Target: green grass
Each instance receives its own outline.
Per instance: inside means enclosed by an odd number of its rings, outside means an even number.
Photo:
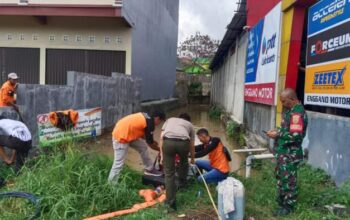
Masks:
[[[313,169],[308,165],[304,164],[299,168],[298,178],[300,189],[298,200],[298,204],[295,213],[285,218],[278,218],[281,219],[310,220],[327,219],[350,219],[350,217],[337,217],[324,208],[325,205],[337,204],[343,204],[350,208],[350,181],[345,184],[340,188],[337,188],[324,171]],[[272,215],[273,211],[277,208],[277,204],[275,201],[276,189],[275,187],[276,183],[274,177],[274,164],[270,162],[263,162],[261,168],[261,169],[255,171],[250,179],[238,178],[242,180],[245,186],[246,192],[246,215],[255,217],[255,219],[275,219]]]
[[[9,182],[13,182],[15,186],[2,188],[0,192],[13,191],[22,191],[36,194],[41,200],[42,210],[40,219],[79,219],[108,212],[129,208],[135,203],[144,201],[138,195],[139,190],[145,188],[141,183],[141,174],[126,167],[124,168],[117,187],[108,183],[107,178],[112,162],[111,158],[93,153],[75,149],[77,146],[71,146],[62,150],[55,150],[44,153],[28,162],[18,177],[8,168],[0,168],[1,175],[6,177]],[[350,182],[346,183],[341,188],[337,188],[326,174],[320,170],[315,170],[304,164],[299,171],[299,177],[300,191],[297,208],[294,214],[282,219],[325,219],[329,220],[344,219],[350,219],[338,217],[322,208],[326,205],[337,203],[346,205],[350,208]],[[246,217],[252,216],[256,219],[273,219],[272,212],[276,208],[275,193],[274,165],[270,162],[263,162],[250,178],[236,177],[243,181],[246,191]],[[179,212],[191,216],[195,213],[214,213],[204,186],[194,182],[189,188],[179,191],[177,197]],[[32,205],[21,199],[1,199],[0,204],[0,219],[22,219],[34,210]],[[149,208],[134,214],[125,216],[118,219],[144,219],[148,220],[159,219],[171,219],[171,216],[164,215],[164,208],[161,204],[153,208]],[[216,202],[215,187],[210,188]],[[199,198],[198,191],[202,192]]]
[[[117,186],[108,183],[107,178],[112,162],[111,158],[77,150],[73,150],[74,145],[63,150],[56,150],[42,154],[37,158],[30,160],[22,170],[19,176],[16,177],[10,169],[3,167],[0,171],[6,178],[9,182],[13,182],[15,186],[2,188],[0,192],[15,191],[21,191],[31,193],[37,196],[41,199],[42,210],[40,219],[80,219],[87,217],[118,210],[130,208],[134,203],[143,202],[143,199],[137,194],[140,189],[148,188],[141,184],[141,173],[132,170],[126,167],[123,170]],[[0,219],[20,219],[27,215],[33,211],[32,206],[24,200],[15,199],[9,200],[3,198],[0,202]],[[197,199],[196,195],[199,189],[203,190],[203,186],[196,184],[189,189],[178,193],[178,200],[180,212],[186,210],[190,210],[189,204],[208,204],[209,200],[205,195],[201,198]],[[164,214],[164,208],[160,206],[154,208],[150,208],[132,215],[125,216],[121,219],[168,219]]]

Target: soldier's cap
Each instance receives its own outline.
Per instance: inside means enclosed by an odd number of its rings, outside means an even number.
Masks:
[[[13,72],[8,74],[8,79],[19,79],[18,75],[15,73]]]

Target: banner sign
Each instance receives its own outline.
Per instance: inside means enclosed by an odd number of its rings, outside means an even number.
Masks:
[[[245,88],[245,101],[254,102],[271,105],[275,105],[275,97],[276,77],[278,70],[278,56],[280,41],[281,11],[281,3],[279,3],[250,31],[247,52]]]
[[[77,111],[79,115],[78,121],[76,127],[68,131],[64,131],[52,125],[49,119],[49,113],[43,114],[37,116],[38,131],[39,137],[39,145],[43,147],[52,145],[53,144],[58,143],[62,141],[69,140],[76,138],[93,137],[101,135],[101,128],[102,128],[101,124],[102,108],[96,108],[92,109],[78,110]]]
[[[322,0],[317,3],[309,9],[308,24],[308,35],[310,36],[316,34],[316,33],[325,29],[328,29],[345,21],[349,20],[350,8],[350,0]]]
[[[323,0],[311,7],[309,13],[307,56],[307,60],[305,84],[305,94],[304,103],[306,104],[333,107],[350,109],[350,22],[350,0]]]
[[[350,22],[346,22],[329,30],[324,31],[319,34],[312,36],[308,39],[307,58],[307,65],[312,65],[325,62],[347,58],[349,58],[350,44]]]
[[[249,35],[249,39],[247,51],[246,68],[246,83],[256,82],[256,73],[258,64],[259,54],[261,42],[262,32],[263,32],[264,20],[262,20],[250,31]]]

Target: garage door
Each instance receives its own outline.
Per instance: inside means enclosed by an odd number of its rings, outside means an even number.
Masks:
[[[19,75],[20,79],[20,83],[33,84],[38,84],[40,75],[39,71],[40,61],[40,50],[37,48],[0,48],[0,62],[1,78],[1,82],[7,81],[7,75],[11,72],[15,72]]]
[[[67,81],[67,71],[74,71],[90,73],[107,76],[111,76],[111,73],[114,72],[125,73],[125,56],[126,56],[124,51],[109,51],[87,50],[63,49],[46,49],[46,84],[62,85],[66,85]]]

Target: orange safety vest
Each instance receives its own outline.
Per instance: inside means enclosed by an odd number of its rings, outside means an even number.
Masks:
[[[14,97],[15,90],[13,84],[12,86],[9,80],[2,85],[0,93],[0,107],[10,106],[9,103],[12,102],[12,104],[15,100],[15,95]]]
[[[230,170],[229,162],[224,152],[224,147],[221,141],[220,141],[218,145],[213,151],[209,153],[209,158],[211,166],[216,169],[222,172],[223,173],[228,173]]]
[[[125,117],[118,121],[114,128],[113,132],[112,133],[114,139],[121,143],[128,143],[130,142],[138,139],[144,137],[145,133],[145,129],[147,126],[146,120],[145,116],[141,113],[135,113],[137,114],[132,114]]]

